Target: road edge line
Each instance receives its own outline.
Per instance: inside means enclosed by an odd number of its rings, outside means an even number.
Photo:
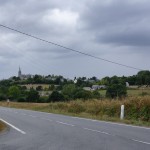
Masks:
[[[27,133],[22,130],[9,123],[1,118],[0,119],[1,121],[5,123],[9,126],[21,133],[24,134],[25,134]]]

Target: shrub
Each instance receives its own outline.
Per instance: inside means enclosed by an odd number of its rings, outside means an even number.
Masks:
[[[26,97],[20,97],[16,100],[19,102],[26,102],[26,100],[27,102]]]
[[[3,94],[0,94],[0,102],[2,100],[6,100],[7,98],[7,96]]]
[[[15,99],[19,98],[19,97],[21,93],[20,89],[18,88],[20,87],[14,86],[10,86],[9,89],[9,95],[12,99],[16,100]]]
[[[94,92],[93,90],[92,97],[92,98],[96,99],[100,99],[101,97],[100,93],[98,92],[100,91],[95,90]]]
[[[35,90],[33,89],[29,89],[31,90],[27,93],[27,101],[30,102],[37,102],[38,101],[40,96],[39,97],[39,93]]]
[[[78,102],[70,102],[68,109],[68,112],[73,113],[80,113],[85,111],[85,107],[82,105],[80,101]]]
[[[48,101],[48,97],[46,96],[42,96],[41,98],[40,96],[37,102],[40,103],[47,103]]]
[[[145,121],[150,121],[150,101],[149,97],[135,97],[137,98],[132,98],[128,101],[125,101],[125,117],[128,119],[140,120]]]
[[[74,93],[75,93],[77,89],[75,85],[73,84],[67,84],[66,86],[65,84],[62,90],[62,94],[65,95],[66,95],[71,99],[73,99],[74,95]]]
[[[126,96],[127,92],[126,86],[125,86],[121,84],[114,84],[110,85],[107,89],[106,93],[106,97],[110,98],[114,98],[119,97],[119,98],[124,97]]]
[[[37,91],[41,91],[42,90],[42,86],[37,86],[36,89]]]
[[[82,90],[78,91],[74,94],[74,99],[82,99],[86,100],[87,99],[91,99],[92,97],[92,96],[91,92]]]
[[[48,102],[53,102],[64,101],[64,97],[63,94],[62,94],[57,91],[53,91],[51,95],[50,95],[48,100],[50,101]]]

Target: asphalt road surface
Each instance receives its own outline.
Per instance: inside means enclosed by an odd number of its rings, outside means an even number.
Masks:
[[[8,124],[9,128],[7,131],[0,134],[0,150],[150,150],[150,128],[138,127],[113,123],[106,122],[80,118],[61,115],[51,114],[33,111],[17,109],[8,108],[0,107],[0,119]]]

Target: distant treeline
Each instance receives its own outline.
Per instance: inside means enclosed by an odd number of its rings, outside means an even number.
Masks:
[[[10,78],[12,79],[4,80],[0,81],[0,100],[4,100],[8,98],[12,100],[23,102],[48,102],[65,101],[79,99],[87,100],[88,99],[101,99],[102,97],[99,90],[92,90],[90,91],[84,90],[83,86],[84,87],[92,87],[92,85],[106,85],[106,97],[115,99],[116,98],[123,98],[127,96],[127,91],[126,82],[128,82],[130,86],[131,85],[137,85],[139,86],[144,85],[149,86],[150,84],[150,71],[140,71],[135,75],[127,77],[124,76],[120,77],[115,76],[111,77],[106,77],[100,80],[95,77],[89,78],[84,77],[76,78],[73,80],[66,79],[62,76],[55,76],[53,75],[44,77],[40,75],[36,75],[32,78],[30,78],[22,80],[20,78],[16,77]],[[40,91],[45,91],[40,87],[42,86],[38,86],[36,89],[30,88],[32,89],[27,89],[25,85],[26,84],[47,84],[50,86],[47,90],[52,92],[46,96],[42,96],[40,95]]]
[[[127,77],[124,76],[120,77],[115,76],[111,77],[104,77],[104,78],[100,80],[100,84],[109,85],[114,83],[118,83],[125,84],[127,81],[129,84],[130,85],[136,85],[140,86],[141,85],[145,85],[149,86],[150,84],[150,71],[141,71],[136,74],[138,75],[135,75]]]
[[[107,76],[101,79],[99,79],[96,77],[89,78],[83,77],[75,78],[77,82],[76,83],[77,86],[82,87],[89,87],[93,85],[93,84],[106,85],[110,85],[114,83],[126,84],[124,83],[128,82],[130,86],[131,85],[150,85],[150,71],[146,70],[145,71],[141,71],[139,72],[135,75],[126,77],[126,76],[119,77],[117,76],[109,77]],[[22,80],[18,77],[15,76],[10,79],[6,80],[4,80],[0,81],[0,87],[3,86],[19,85],[28,84],[50,84],[61,85],[70,84],[74,84],[74,80],[70,80],[63,77],[64,76],[58,76],[50,75],[46,76],[36,75],[32,78],[30,78],[23,80]]]

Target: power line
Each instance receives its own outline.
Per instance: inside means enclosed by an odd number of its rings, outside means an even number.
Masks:
[[[139,70],[139,71],[143,70],[135,67],[134,67],[123,64],[113,61],[99,57],[86,53],[82,52],[78,50],[73,49],[59,44],[49,41],[33,35],[29,34],[13,28],[7,26],[2,24],[0,24],[1,27],[14,31],[27,36],[30,37],[32,37],[33,38],[41,41],[44,42],[57,46],[68,50],[71,51],[84,55],[97,59],[102,60],[106,62],[107,62],[121,66],[126,67],[132,69]]]

